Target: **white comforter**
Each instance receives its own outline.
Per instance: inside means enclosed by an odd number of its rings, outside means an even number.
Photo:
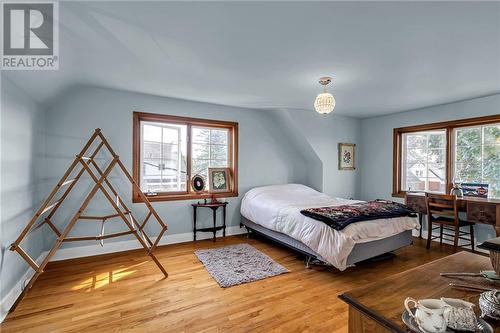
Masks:
[[[327,261],[340,270],[345,270],[347,259],[355,244],[386,238],[407,230],[419,228],[419,224],[416,218],[406,217],[383,219],[354,223],[339,231],[335,230],[324,223],[302,215],[299,210],[307,208],[342,205],[356,203],[361,201],[333,198],[303,185],[295,184],[288,184],[254,188],[246,193],[242,201],[241,214],[246,218],[265,227],[285,234],[303,243],[323,257]]]

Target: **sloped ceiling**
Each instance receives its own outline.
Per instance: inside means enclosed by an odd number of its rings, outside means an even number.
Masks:
[[[42,71],[2,72],[40,102],[49,103],[70,86],[86,84],[177,98],[258,109],[311,109],[315,95],[321,90],[316,80],[325,74],[333,76],[333,92],[337,100],[336,114],[358,117],[366,117],[422,107],[500,92],[500,3],[496,2],[149,2],[60,2],[60,70],[52,72]]]

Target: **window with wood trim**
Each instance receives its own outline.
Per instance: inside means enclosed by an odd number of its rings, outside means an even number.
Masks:
[[[489,185],[489,197],[500,198],[500,115],[489,116],[413,126],[394,129],[393,140],[393,196],[402,197],[408,191],[426,191],[446,193],[451,189],[453,182],[460,183],[485,183]]]
[[[219,197],[229,197],[238,196],[237,168],[238,146],[238,123],[213,120],[134,112],[133,117],[133,171],[134,179],[151,201],[176,200],[206,198],[210,198],[208,168],[229,167],[230,181],[231,187],[229,191],[215,194]],[[200,175],[204,177],[206,185],[204,193],[197,193],[192,189],[190,181],[194,175]],[[140,201],[139,194],[134,191],[133,198],[135,202]]]

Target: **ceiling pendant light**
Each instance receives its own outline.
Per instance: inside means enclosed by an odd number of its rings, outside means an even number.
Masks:
[[[318,82],[325,87],[323,93],[318,94],[316,98],[314,103],[314,107],[317,112],[321,114],[329,114],[334,110],[336,102],[332,94],[328,93],[326,90],[326,86],[331,82],[332,78],[330,77],[321,77]]]

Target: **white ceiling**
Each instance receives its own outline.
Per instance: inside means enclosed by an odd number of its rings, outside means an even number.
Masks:
[[[67,88],[79,84],[94,85],[164,96],[236,106],[267,109],[273,108],[311,109],[315,96],[321,89],[316,79],[324,75],[333,76],[333,93],[337,100],[335,113],[349,116],[366,117],[466,99],[500,92],[500,2],[273,2],[60,2],[60,71],[42,71],[2,72],[43,104],[55,98]]]

